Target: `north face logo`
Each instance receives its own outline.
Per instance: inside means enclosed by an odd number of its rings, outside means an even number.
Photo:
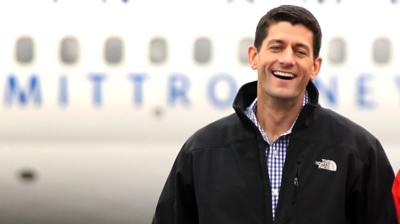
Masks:
[[[337,166],[335,162],[332,160],[323,159],[320,161],[316,161],[315,164],[319,167],[317,168],[327,170],[335,172],[337,170]]]

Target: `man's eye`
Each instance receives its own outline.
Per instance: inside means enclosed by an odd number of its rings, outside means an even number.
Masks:
[[[307,54],[307,52],[306,51],[298,50],[297,53],[299,56],[306,56]]]
[[[275,46],[270,46],[270,49],[273,51],[278,51],[282,49],[282,47],[281,46],[273,45]]]

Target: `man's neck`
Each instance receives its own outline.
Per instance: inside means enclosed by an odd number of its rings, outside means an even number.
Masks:
[[[302,98],[291,101],[279,99],[269,98],[262,96],[258,93],[257,100],[257,109],[256,113],[257,119],[267,136],[270,142],[270,143],[274,142],[277,138],[290,129],[296,120],[301,110],[303,102],[304,95],[302,95]]]

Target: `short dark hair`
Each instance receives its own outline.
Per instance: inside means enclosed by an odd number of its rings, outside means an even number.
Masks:
[[[257,26],[255,36],[254,45],[259,51],[263,41],[267,36],[269,27],[273,24],[279,22],[285,21],[290,23],[294,25],[299,24],[303,25],[313,33],[313,53],[314,59],[318,57],[321,46],[322,32],[319,24],[317,20],[311,12],[304,8],[299,6],[289,5],[283,5],[270,10],[266,13],[260,20]]]

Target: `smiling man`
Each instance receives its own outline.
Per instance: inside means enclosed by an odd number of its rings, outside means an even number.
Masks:
[[[175,162],[159,200],[153,222],[159,224],[189,224],[193,223],[212,224],[254,223],[259,224],[285,223],[302,224],[396,224],[396,217],[391,191],[394,174],[389,162],[378,140],[364,129],[351,121],[327,109],[322,108],[318,103],[318,92],[312,82],[318,75],[322,61],[319,55],[322,34],[317,20],[308,10],[297,6],[284,5],[271,10],[261,18],[257,27],[254,45],[249,48],[248,53],[251,68],[257,71],[258,81],[246,84],[240,90],[234,102],[235,113],[219,120],[199,130],[183,146]]]
[[[260,43],[256,37],[256,45],[249,48],[249,59],[252,68],[257,70],[258,74],[257,95],[258,100],[256,113],[258,121],[268,137],[272,142],[281,134],[288,130],[294,123],[299,114],[302,107],[307,85],[309,81],[315,79],[320,69],[322,60],[318,56],[318,52],[313,53],[313,31],[300,24],[295,24],[285,21],[272,23],[268,29],[268,36]],[[322,36],[317,23],[313,28],[318,36]],[[263,27],[260,32],[267,28]]]

